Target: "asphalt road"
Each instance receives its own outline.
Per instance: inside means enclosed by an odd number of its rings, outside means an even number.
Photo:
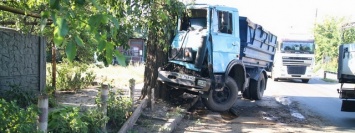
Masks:
[[[301,80],[283,80],[275,82],[270,79],[268,80],[267,89],[264,94],[264,96],[278,97],[287,98],[292,102],[296,102],[299,104],[299,108],[305,111],[313,114],[318,115],[323,119],[327,126],[323,127],[332,131],[347,132],[355,132],[355,112],[340,112],[342,100],[338,98],[337,90],[341,85],[337,83],[333,83],[325,82],[319,78],[315,78],[311,79],[309,83],[302,83]],[[352,84],[354,88],[355,84]]]

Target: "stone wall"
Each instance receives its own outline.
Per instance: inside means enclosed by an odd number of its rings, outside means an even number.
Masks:
[[[45,48],[46,42],[44,38],[42,37],[21,34],[17,32],[0,29],[0,90],[4,90],[9,89],[11,85],[19,86],[23,89],[30,89],[36,91],[44,90],[45,86],[45,74],[46,70],[45,63]]]

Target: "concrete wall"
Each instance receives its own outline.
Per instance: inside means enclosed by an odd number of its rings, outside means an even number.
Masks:
[[[46,43],[45,38],[31,35],[25,35],[12,31],[0,29],[0,90],[10,89],[10,85],[15,85],[20,87],[23,89],[29,89],[37,91],[44,90],[45,86],[45,74],[46,70],[45,63],[45,47]]]

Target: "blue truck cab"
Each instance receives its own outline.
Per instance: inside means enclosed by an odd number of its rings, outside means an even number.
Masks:
[[[158,80],[160,84],[159,90],[170,92],[180,90],[201,96],[203,102],[210,110],[217,111],[225,111],[232,107],[238,97],[238,92],[241,91],[244,98],[259,100],[261,99],[266,88],[267,76],[266,72],[271,70],[274,56],[277,37],[259,25],[252,22],[246,17],[239,16],[237,8],[215,5],[189,5],[185,14],[178,21],[177,32],[172,42],[169,52],[169,59],[168,63],[158,69]],[[169,95],[175,95],[171,93],[165,93]]]

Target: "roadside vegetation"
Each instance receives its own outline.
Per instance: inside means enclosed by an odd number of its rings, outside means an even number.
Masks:
[[[322,69],[325,71],[336,72],[337,72],[338,62],[338,49],[341,44],[354,43],[355,41],[355,28],[345,28],[343,27],[349,23],[345,18],[331,17],[329,17],[320,23],[317,23],[315,28],[314,28],[316,48],[316,61],[320,66],[316,68],[317,70]]]

